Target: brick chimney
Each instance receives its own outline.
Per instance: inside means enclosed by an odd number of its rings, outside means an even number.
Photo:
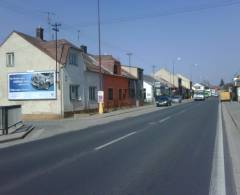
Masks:
[[[87,53],[87,46],[83,45],[80,46],[80,47],[83,51],[86,55]]]
[[[36,30],[36,38],[42,40],[44,40],[44,29],[40,27],[39,26]]]

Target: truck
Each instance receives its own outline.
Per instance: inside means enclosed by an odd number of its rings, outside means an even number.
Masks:
[[[219,97],[221,102],[224,101],[231,101],[231,97],[230,92],[221,90],[219,93]]]

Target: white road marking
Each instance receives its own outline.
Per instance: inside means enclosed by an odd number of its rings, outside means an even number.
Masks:
[[[170,116],[163,119],[159,120],[159,123],[162,123],[172,118],[170,117]]]
[[[226,195],[226,188],[225,175],[224,156],[223,139],[223,135],[222,118],[221,107],[221,103],[219,103],[218,112],[218,117],[217,132],[215,142],[214,152],[212,168],[211,179],[209,194],[210,195]]]
[[[187,110],[183,110],[178,113],[180,114],[187,112],[185,111]]]
[[[108,146],[120,141],[129,137],[137,133],[135,130],[134,132],[132,132],[126,135],[113,140],[107,143],[95,148],[96,151],[97,149],[97,151],[102,149]]]
[[[150,122],[147,124],[152,125],[156,125],[158,123],[154,122]]]

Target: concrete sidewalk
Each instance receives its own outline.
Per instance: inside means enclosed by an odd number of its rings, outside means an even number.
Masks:
[[[240,148],[240,104],[236,102],[226,102],[222,103],[222,110],[224,125],[228,144],[229,148],[230,156],[233,170],[232,170],[235,183],[236,191],[236,193],[240,195],[240,152],[239,154]]]
[[[89,127],[105,124],[115,121],[122,120],[128,118],[139,116],[145,114],[164,109],[169,107],[157,107],[154,105],[148,105],[146,106],[130,108],[126,108],[108,113],[91,115],[75,115],[75,117],[58,120],[44,121],[29,121],[25,122],[26,125],[30,125],[35,127],[33,131],[26,136],[23,140],[19,140],[12,142],[0,144],[0,148],[7,147],[13,145],[19,144],[46,138],[65,133],[76,131],[83,130]],[[173,107],[182,105],[193,101],[191,100],[185,100],[180,104],[173,104],[172,108]]]

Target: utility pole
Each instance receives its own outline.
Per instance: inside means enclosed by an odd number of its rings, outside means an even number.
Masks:
[[[175,75],[175,64],[177,61],[181,61],[181,58],[179,57],[175,60],[173,60],[173,76],[172,74],[173,78],[173,86],[174,88],[175,77],[174,79]]]
[[[99,101],[99,113],[102,114],[103,114],[104,110],[103,106],[104,102],[104,94],[103,83],[102,66],[101,49],[101,26],[100,9],[100,0],[97,0],[98,21],[98,53],[99,67],[100,83],[100,89],[99,94],[98,94],[100,99],[101,99],[103,99]],[[100,97],[101,95],[101,98]]]
[[[174,87],[174,80],[175,68],[175,62],[173,60],[173,69],[172,70],[173,74],[172,77],[173,75],[172,81],[173,79],[173,89]]]
[[[125,54],[128,56],[129,64],[129,68],[131,65],[131,58],[133,54],[134,53],[129,52]]]
[[[55,72],[55,77],[56,91],[56,95],[57,93],[57,86],[58,76],[57,78],[58,70],[57,66],[58,62],[58,53],[57,55],[58,51],[58,39],[57,35],[59,31],[59,27],[62,25],[60,23],[56,23],[51,26],[53,27],[52,30],[55,31],[55,46],[56,52],[55,59],[56,63]]]
[[[99,59],[99,63],[100,75],[103,75],[102,74],[102,69],[101,65],[102,66],[101,51],[101,25],[100,10],[100,0],[97,1],[98,7],[97,5],[98,9],[98,49]],[[100,83],[100,90],[104,90],[103,89],[102,83],[103,85],[102,78],[103,80],[102,76],[101,76]]]

